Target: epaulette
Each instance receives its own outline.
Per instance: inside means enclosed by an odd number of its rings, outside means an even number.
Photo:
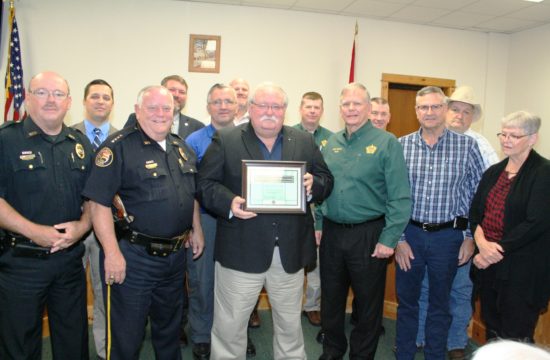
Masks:
[[[113,144],[119,141],[129,135],[139,130],[137,126],[128,126],[130,127],[125,127],[114,134],[107,139],[106,142]]]
[[[3,123],[5,124],[0,125],[0,130],[8,127],[17,124],[17,123],[13,121],[9,121],[7,122]]]

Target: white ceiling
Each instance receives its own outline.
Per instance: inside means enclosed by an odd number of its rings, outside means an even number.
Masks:
[[[185,0],[196,2],[263,7],[301,11],[324,13],[410,23],[485,32],[513,33],[550,23],[550,0],[546,0],[541,3],[534,3],[521,0]]]

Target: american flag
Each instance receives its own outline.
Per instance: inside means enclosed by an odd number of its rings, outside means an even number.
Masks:
[[[15,121],[21,120],[25,115],[21,116],[20,111],[25,98],[25,90],[23,82],[23,71],[21,59],[21,53],[18,28],[15,16],[15,8],[11,5],[9,18],[10,30],[8,62],[8,67],[6,68],[5,83],[6,101],[4,115],[4,121],[11,119]]]

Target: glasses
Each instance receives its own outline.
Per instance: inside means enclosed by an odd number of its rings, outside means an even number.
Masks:
[[[56,90],[50,91],[46,89],[42,88],[41,88],[33,90],[29,90],[29,92],[35,96],[40,99],[47,99],[50,95],[56,100],[63,100],[67,98],[68,94],[60,90]]]
[[[266,104],[260,104],[253,102],[251,103],[256,106],[258,108],[263,111],[268,111],[266,110],[270,109],[274,112],[278,112],[283,110],[285,109],[285,105],[273,104],[272,105]]]
[[[209,104],[214,106],[217,107],[221,106],[223,104],[227,106],[229,106],[235,104],[236,102],[232,100],[228,99],[219,99],[209,102]]]
[[[446,104],[435,104],[431,105],[418,105],[417,104],[416,109],[422,112],[428,112],[431,108],[432,112],[435,112],[441,110],[444,106]]]
[[[501,140],[505,140],[509,139],[513,141],[517,141],[521,139],[522,138],[532,135],[533,134],[517,135],[505,133],[497,133],[497,137]]]

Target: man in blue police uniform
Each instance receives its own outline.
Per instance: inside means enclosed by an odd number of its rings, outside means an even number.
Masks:
[[[107,139],[97,153],[94,167],[82,195],[91,200],[92,219],[95,231],[103,249],[100,260],[106,288],[106,306],[112,310],[107,314],[111,337],[107,338],[107,357],[111,359],[137,359],[144,336],[146,320],[150,318],[153,348],[157,359],[181,359],[179,340],[183,300],[183,287],[186,253],[183,248],[186,243],[190,246],[196,258],[202,254],[203,241],[197,202],[194,200],[195,192],[196,157],[181,138],[170,134],[174,102],[171,93],[163,86],[149,86],[140,91],[135,109],[138,126],[125,128]],[[119,197],[123,206],[118,202],[117,222],[114,224],[111,206],[115,194]]]
[[[0,247],[0,335],[0,359],[40,359],[42,344],[42,316],[47,305],[48,317],[54,359],[88,359],[88,335],[86,309],[86,283],[82,260],[84,249],[81,239],[90,228],[89,207],[83,200],[80,194],[89,173],[92,149],[87,139],[82,133],[63,124],[64,117],[71,104],[68,85],[65,79],[52,72],[44,72],[35,76],[30,82],[25,103],[29,117],[18,123],[9,123],[0,128],[0,232],[6,232]]]

